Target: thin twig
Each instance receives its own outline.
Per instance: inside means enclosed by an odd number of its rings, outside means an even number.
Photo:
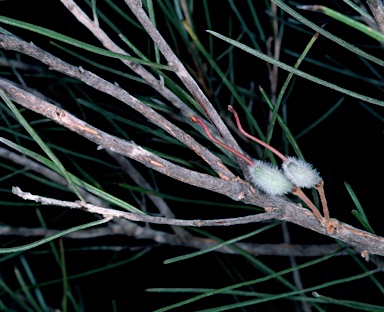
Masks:
[[[329,211],[327,201],[325,196],[324,187],[324,182],[322,179],[315,187],[317,190],[319,194],[323,209],[324,217],[328,222],[330,219]]]
[[[121,167],[134,182],[139,186],[145,189],[149,190],[153,190],[153,188],[144,178],[140,173],[127,158],[121,155],[108,150],[107,149],[107,153],[113,157],[120,165]],[[173,213],[167,204],[164,199],[158,196],[147,194],[148,197],[152,202],[159,210],[162,216],[169,218],[173,218],[175,217]],[[175,233],[184,241],[189,237],[189,233],[182,228],[175,226],[171,227]]]
[[[224,143],[221,142],[215,139],[211,134],[207,127],[201,119],[193,115],[189,117],[193,122],[199,124],[203,129],[206,134],[211,141],[219,145],[225,149],[229,151],[236,156],[244,160],[249,166],[253,166],[254,164],[252,160],[248,157],[234,149]]]
[[[82,121],[64,110],[44,101],[28,92],[0,80],[0,86],[12,100],[54,121],[96,143],[102,148],[106,148],[141,162],[146,166],[180,181],[225,195],[235,200],[265,208],[266,214],[247,217],[240,222],[247,223],[262,219],[269,215],[271,219],[285,220],[317,232],[340,240],[354,247],[365,255],[370,254],[384,255],[384,238],[369,233],[352,227],[331,218],[326,229],[310,211],[296,206],[281,198],[266,195],[254,189],[251,184],[240,179],[227,178],[230,177],[222,167],[219,171],[227,180],[217,178],[180,167],[153,154],[132,143],[114,137]],[[111,95],[134,107],[139,111],[143,110],[142,115],[146,114],[151,121],[163,127],[168,124],[171,128],[167,129],[176,137],[173,131],[180,131],[163,117],[147,107],[123,90],[103,80],[92,73],[65,63],[33,45],[27,43],[14,37],[0,35],[0,47],[21,52],[41,60],[52,68],[79,79],[98,89]],[[187,146],[196,146],[186,139],[184,131],[180,133],[180,141],[186,141]],[[202,148],[201,153],[202,157],[207,157],[207,150]],[[156,220],[175,225],[167,219]],[[223,163],[220,162],[211,166],[220,167]],[[210,225],[208,220],[204,225]]]
[[[304,289],[301,277],[300,272],[299,270],[294,270],[292,273],[293,279],[296,286],[298,290],[300,290]],[[291,241],[289,232],[288,227],[288,223],[284,222],[281,226],[282,226],[282,231],[284,240],[284,244],[291,245]],[[303,309],[304,312],[310,312],[311,310],[310,305],[307,301],[302,301],[302,305]],[[289,256],[289,259],[291,268],[297,267],[297,262],[295,256]]]
[[[384,5],[382,1],[383,0],[368,0],[366,1],[373,15],[380,32],[384,34]]]
[[[239,149],[239,146],[220,117],[217,112],[194,80],[181,62],[158,31],[154,26],[141,5],[141,1],[129,0],[124,0],[149,35],[162,53],[168,62],[168,64],[174,68],[175,72],[180,79],[204,110],[211,121],[215,126],[227,144],[235,149]],[[240,165],[245,172],[246,170],[244,164],[240,162]]]
[[[182,101],[170,90],[165,86],[162,79],[157,79],[141,65],[136,63],[125,60],[120,60],[128,67],[142,78],[144,79],[146,83],[150,86],[176,107],[184,117],[184,120],[188,120],[190,115],[197,114]],[[113,52],[129,56],[130,54],[117,45],[101,28],[98,24],[94,23],[81,9],[73,0],[60,0],[67,9],[72,13],[74,17],[90,31],[103,45],[107,49]],[[211,129],[212,131],[217,129]]]
[[[287,205],[285,209],[271,208],[267,208],[265,213],[235,218],[207,220],[186,220],[157,217],[141,214],[137,214],[99,207],[81,202],[72,202],[64,201],[33,195],[31,193],[23,192],[19,187],[13,187],[12,192],[24,199],[37,201],[44,205],[54,205],[79,209],[95,214],[99,214],[108,218],[123,218],[131,221],[146,222],[157,224],[200,227],[207,226],[226,226],[251,223],[270,220],[283,220],[292,221],[289,219],[299,220],[307,219],[306,225],[311,225],[311,229],[329,236],[343,241],[351,245],[367,257],[370,254],[384,255],[384,238],[372,234],[352,227],[333,219],[330,220],[334,222],[336,228],[331,232],[323,229],[325,228],[317,222],[308,222],[308,219],[314,219],[312,214],[310,214],[308,210],[297,207],[291,211]]]
[[[272,152],[285,162],[287,159],[288,158],[270,145],[255,137],[246,132],[242,127],[240,120],[237,113],[231,105],[229,105],[228,108],[229,111],[234,115],[237,126],[241,133],[245,136],[259,144],[266,148]]]
[[[60,175],[54,171],[30,159],[24,155],[20,155],[13,152],[7,149],[0,147],[0,157],[7,159],[26,168],[27,170],[31,170],[40,174],[44,176],[52,181],[69,189],[67,180]],[[78,187],[79,192],[86,201],[95,205],[103,207],[107,207],[109,205],[105,201],[94,195],[88,192],[84,188]]]
[[[101,215],[105,218],[109,217],[126,219],[131,221],[142,222],[147,222],[155,224],[161,224],[183,226],[203,227],[204,226],[226,226],[242,224],[246,224],[274,219],[279,215],[275,211],[271,211],[260,214],[243,217],[222,219],[204,220],[188,220],[174,219],[162,217],[158,217],[142,214],[138,214],[100,207],[79,201],[73,202],[54,199],[41,196],[34,195],[28,192],[24,192],[18,187],[12,187],[12,193],[26,200],[32,200],[40,203],[44,205],[51,205],[83,210],[95,214]]]
[[[243,197],[240,184],[226,176],[226,180],[213,177],[209,175],[196,172],[176,165],[144,149],[132,142],[128,142],[118,138],[98,129],[79,119],[66,111],[36,97],[29,93],[4,82],[0,78],[0,86],[6,93],[10,99],[39,114],[40,114],[77,133],[98,145],[98,149],[108,149],[143,163],[146,167],[151,168],[166,175],[183,182],[223,194],[231,193],[236,194],[234,199],[239,200]]]
[[[133,108],[144,116],[151,122],[164,130],[177,139],[182,142],[204,159],[219,176],[225,179],[233,178],[234,176],[226,167],[219,158],[214,155],[201,145],[193,138],[178,127],[171,123],[161,115],[146,105],[135,98],[126,91],[115,85],[80,67],[73,66],[48,53],[32,44],[26,42],[15,37],[4,35],[0,35],[0,47],[17,51],[35,58],[48,65],[50,68],[80,80],[100,91],[112,96]],[[2,82],[3,88],[5,88],[5,82]]]
[[[324,219],[315,205],[309,199],[305,194],[299,187],[295,186],[292,192],[294,194],[300,198],[312,211],[319,222],[322,223],[323,219]]]
[[[179,109],[183,116],[186,118],[194,112],[171,91],[166,87],[162,81],[155,78],[150,72],[145,69],[142,65],[125,60],[121,60],[122,62],[138,75],[145,80],[145,82],[158,92],[166,99],[172,103],[175,107]],[[101,29],[100,25],[94,23],[81,9],[73,0],[60,0],[69,11],[73,14],[75,18],[89,30],[103,45],[107,49],[113,52],[130,56],[130,54],[117,45],[114,41],[110,39],[108,35]]]
[[[269,38],[267,42],[268,51],[268,55],[272,57],[276,60],[279,60],[280,56],[281,46],[281,42],[279,36],[279,26],[277,14],[277,6],[275,3],[271,3],[272,26],[273,30],[273,38]],[[271,65],[267,62],[268,73],[269,71],[269,77],[271,89],[271,99],[272,103],[276,103],[277,94],[278,78],[279,68],[275,65]],[[273,53],[271,47],[271,41],[273,41]]]
[[[202,249],[209,248],[218,244],[215,239],[197,237],[190,235],[186,241],[181,241],[177,235],[139,225],[124,219],[114,219],[116,222],[103,227],[93,228],[70,233],[64,236],[70,239],[85,239],[118,235],[133,236],[137,239],[147,240],[151,240],[159,244],[166,244],[174,246],[181,246]],[[300,244],[290,244],[286,243],[278,244],[258,244],[252,243],[238,242],[233,245],[250,254],[257,256],[266,255],[270,256],[309,257],[317,257],[326,255],[334,252],[340,249],[339,244],[314,244],[310,245]],[[54,235],[60,232],[60,230],[41,228],[12,227],[4,225],[0,227],[0,236],[16,236],[27,237],[40,236],[45,237]],[[214,249],[215,252],[235,254],[235,250],[226,246]],[[334,256],[348,256],[347,252],[342,250]],[[123,247],[113,246],[115,248],[120,249],[127,248]]]

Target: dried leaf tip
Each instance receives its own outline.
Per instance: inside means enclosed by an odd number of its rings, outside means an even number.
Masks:
[[[190,115],[190,118],[192,122],[196,123],[200,123],[199,119],[195,116],[194,115]]]

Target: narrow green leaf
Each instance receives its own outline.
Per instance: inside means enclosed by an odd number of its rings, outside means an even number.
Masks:
[[[158,64],[129,56],[122,54],[112,52],[83,42],[64,35],[48,29],[43,27],[38,26],[17,20],[9,18],[4,16],[0,16],[0,22],[32,31],[36,33],[41,34],[50,38],[58,40],[91,52],[101,55],[114,58],[127,60],[136,63],[153,67],[165,70],[173,70],[170,66]]]
[[[103,0],[107,3],[108,3],[115,12],[128,22],[132,24],[134,26],[139,29],[142,29],[142,26],[133,19],[124,11],[118,6],[113,2],[116,0]]]
[[[384,306],[371,305],[371,304],[360,302],[348,300],[342,300],[336,299],[318,294],[317,292],[312,292],[312,294],[315,298],[319,298],[325,302],[334,304],[347,307],[349,308],[361,310],[366,311],[376,312],[380,311],[384,311]]]
[[[247,119],[251,122],[253,127],[256,129],[259,136],[263,141],[264,135],[256,121],[252,115],[249,111],[245,102],[238,92],[233,83],[227,78],[227,74],[222,71],[211,54],[206,50],[196,35],[193,31],[188,24],[184,23],[183,24],[188,33],[199,50],[204,56],[208,61],[212,67],[220,77],[233,96],[243,109],[247,115]]]
[[[346,182],[344,182],[344,184],[357,209],[357,213],[352,212],[358,219],[366,229],[368,231],[372,233],[374,233],[374,232],[370,225],[364,210],[351,186]]]
[[[69,173],[71,177],[77,185],[85,189],[91,193],[117,206],[127,210],[133,213],[137,213],[144,214],[142,211],[123,201],[122,200],[91,185],[73,175]],[[58,170],[57,166],[53,162],[42,156],[1,137],[0,138],[0,142],[1,142],[27,156],[32,158],[43,164],[49,168],[57,172]]]
[[[375,23],[375,21],[373,17],[368,13],[364,10],[364,6],[360,7],[351,1],[349,0],[343,0],[343,2],[344,2],[352,8],[357,12],[368,20],[373,23]]]
[[[98,19],[97,12],[98,11],[96,5],[96,0],[92,0],[91,5],[92,6],[93,20],[96,23],[98,23]]]
[[[264,277],[236,284],[222,288],[218,289],[196,296],[175,304],[156,310],[156,312],[161,312],[165,311],[191,303],[204,298],[210,296],[234,289],[259,283],[278,277],[291,272],[297,270],[317,264],[327,260],[335,255],[338,251],[330,254],[314,260],[286,269]],[[306,290],[301,290],[298,292],[302,293],[306,292]],[[151,292],[151,289],[146,290]],[[290,293],[295,293],[295,291]]]
[[[383,117],[370,107],[367,105],[361,102],[359,102],[360,105],[375,117],[379,119],[382,122],[384,122],[384,117]]]
[[[29,244],[17,247],[5,248],[0,248],[0,254],[19,252],[31,249],[51,241],[57,238],[73,232],[85,229],[91,227],[103,224],[104,223],[108,222],[112,219],[110,218],[106,218],[99,220],[77,226],[60,232],[56,234]]]
[[[263,302],[266,302],[291,296],[315,290],[321,289],[335,285],[353,281],[361,279],[369,276],[379,271],[377,269],[372,271],[366,272],[361,274],[341,279],[336,280],[315,286],[300,290],[283,293],[269,296],[270,297],[251,300],[237,303],[224,306],[218,307],[212,309],[200,310],[205,312],[212,311],[224,311],[236,308],[244,307],[256,304]]]
[[[91,65],[106,71],[113,73],[122,77],[130,79],[144,84],[145,82],[142,78],[129,74],[123,71],[116,70],[111,67],[103,65],[98,62],[95,62],[87,58],[86,58],[80,54],[68,49],[61,45],[57,43],[53,42],[51,42],[52,45],[64,51],[69,54],[74,56],[83,61]]]
[[[359,267],[363,269],[365,272],[369,271],[366,264],[368,263],[365,260],[364,263],[361,259],[361,255],[360,254],[358,255],[344,244],[340,241],[336,240],[336,243],[347,252],[350,257],[357,263]],[[369,276],[369,277],[383,295],[384,295],[384,287],[374,275]]]
[[[61,305],[62,307],[62,311],[64,312],[68,311],[68,295],[70,292],[68,281],[68,277],[66,268],[65,253],[64,247],[62,238],[59,240],[60,252],[60,263],[62,275],[63,292],[62,297]]]
[[[245,259],[252,265],[255,269],[260,271],[267,276],[275,274],[276,272],[268,266],[247,251],[243,250],[243,249],[236,245],[228,245],[228,248],[232,249],[236,254],[241,255]],[[282,276],[276,276],[276,280],[286,287],[293,290],[297,290],[297,287],[285,278]],[[222,243],[221,239],[213,235],[208,232],[201,230],[197,228],[190,228],[190,230],[196,232],[209,238],[217,241]]]
[[[373,234],[375,234],[372,228],[364,217],[356,210],[352,210],[352,214],[354,215],[367,231]]]
[[[198,251],[193,253],[168,259],[163,262],[164,264],[168,264],[192,258],[209,252],[214,250],[234,243],[260,233],[273,227],[282,223],[279,221],[263,227],[252,232],[246,234],[218,244],[214,246],[204,249]]]
[[[270,0],[278,6],[283,10],[292,16],[296,19],[327,38],[356,54],[361,56],[381,66],[384,66],[384,61],[373,56],[369,54],[341,39],[333,35],[327,31],[313,23],[291,8],[287,5],[281,0]]]
[[[241,49],[250,54],[290,72],[304,78],[321,85],[325,86],[329,88],[362,100],[367,102],[381,106],[384,106],[384,102],[355,92],[338,86],[334,84],[328,82],[306,73],[286,64],[272,58],[267,55],[253,49],[241,43],[212,31],[206,30],[211,34],[226,42],[227,42]]]
[[[68,276],[68,280],[72,280],[80,278],[87,276],[93,275],[96,273],[102,272],[111,269],[121,266],[138,259],[147,253],[151,251],[151,248],[148,247],[130,257],[121,261],[114,263],[107,264],[95,269],[91,269],[91,270],[76,274]],[[43,287],[59,283],[63,282],[62,281],[62,279],[56,279],[38,284],[37,287]],[[103,249],[100,247],[98,247],[98,250]]]
[[[14,300],[14,304],[19,305],[26,311],[29,312],[34,312],[34,310],[32,309],[25,303],[23,298],[20,298],[19,294],[13,291],[4,281],[0,276],[0,288],[4,291]],[[9,310],[13,312],[16,310]]]
[[[298,7],[301,9],[316,11],[321,11],[332,18],[341,22],[356,29],[373,38],[379,41],[380,42],[384,42],[384,34],[381,33],[364,24],[357,21],[347,16],[329,8],[325,6],[319,5],[304,5]]]
[[[156,21],[154,9],[153,5],[153,1],[151,0],[147,0],[147,4],[149,16],[151,21],[154,26],[155,28],[156,26]],[[155,55],[156,63],[159,64],[160,62],[160,53],[159,49],[155,44],[154,50],[155,48]]]
[[[298,139],[313,129],[322,122],[328,117],[341,105],[345,98],[346,97],[341,97],[334,105],[321,116],[314,122],[312,124],[302,131],[297,135],[295,137],[296,141]]]
[[[31,284],[34,288],[34,290],[35,296],[36,296],[39,303],[39,305],[43,311],[48,311],[48,307],[47,306],[43,295],[39,287],[36,287],[36,280],[34,276],[33,272],[30,267],[27,261],[23,255],[21,255],[20,258],[20,260],[26,273]]]
[[[384,83],[383,79],[377,71],[366,59],[359,57],[364,64],[372,71],[374,75],[378,76],[378,79],[371,78],[365,75],[358,74],[347,68],[339,66],[331,65],[321,61],[307,57],[306,62],[314,64],[320,69],[326,69],[330,71],[338,73],[342,75],[363,81],[365,83],[370,84],[377,87],[383,87]],[[295,52],[286,49],[282,49],[285,53],[294,57],[300,56]]]
[[[7,96],[4,91],[0,89],[0,95],[19,122],[50,159],[53,161],[59,170],[57,172],[63,176],[71,187],[74,192],[80,200],[84,201],[83,197],[82,197],[77,188],[74,182],[60,161],[45,143],[40,137],[28,123],[16,107],[12,102]]]
[[[290,72],[285,80],[277,98],[273,109],[272,110],[272,115],[269,122],[268,129],[265,141],[268,144],[270,144],[272,137],[275,124],[277,117],[278,111],[282,102],[285,92],[290,82],[293,77],[293,73]],[[311,39],[309,43],[306,46],[304,50],[296,62],[294,66],[296,70],[300,65],[306,56],[318,37],[318,33],[316,33]]]
[[[297,156],[298,156],[303,159],[304,159],[304,157],[302,153],[300,148],[291,132],[281,116],[277,114],[277,119],[283,131],[295,152]],[[275,109],[269,97],[266,93],[262,87],[259,87],[260,90],[270,109],[271,110]]]
[[[249,28],[248,24],[244,19],[242,15],[237,8],[235,4],[235,1],[231,0],[228,0],[229,4],[231,7],[231,8],[240,22],[242,30],[242,31],[246,33],[250,39],[253,45],[256,49],[261,50],[261,49],[258,43],[257,43],[255,34]]]
[[[17,279],[26,298],[30,304],[34,309],[34,311],[41,312],[43,312],[41,308],[39,306],[36,301],[33,297],[29,290],[29,288],[25,282],[20,272],[16,267],[14,270]]]
[[[255,2],[254,2],[251,0],[246,0],[248,1],[248,5],[250,9],[251,15],[252,13],[253,20],[255,24],[256,29],[258,30],[259,34],[260,37],[263,42],[266,42],[267,38],[264,32],[265,32],[262,25],[263,22],[260,19],[257,13],[257,11],[255,7]],[[259,14],[263,15],[263,12],[259,12]]]

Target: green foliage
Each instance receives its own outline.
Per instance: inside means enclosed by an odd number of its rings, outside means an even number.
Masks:
[[[18,186],[27,192],[45,197],[71,201],[80,200],[111,209],[146,215],[183,219],[226,219],[259,213],[262,208],[235,202],[230,199],[163,176],[154,170],[136,163],[131,164],[52,121],[15,104],[4,91],[0,89],[0,137],[2,213],[0,233],[11,233],[0,237],[0,310],[9,311],[92,311],[96,309],[122,311],[167,311],[177,308],[181,311],[268,310],[323,311],[345,307],[369,311],[384,311],[381,305],[384,289],[379,277],[383,266],[377,256],[372,263],[363,262],[352,248],[329,237],[311,233],[311,229],[288,227],[281,222],[201,229],[138,223],[111,219],[65,208],[27,202],[11,193],[12,186]],[[286,154],[319,162],[328,190],[331,215],[343,222],[356,222],[349,215],[350,210],[367,232],[383,236],[375,226],[381,212],[366,209],[381,198],[376,189],[365,197],[358,198],[359,190],[347,183],[359,168],[358,162],[344,170],[334,169],[337,155],[352,159],[361,152],[375,164],[374,156],[384,156],[380,148],[366,142],[373,131],[365,125],[358,125],[361,137],[356,137],[348,153],[327,144],[336,134],[324,130],[337,126],[349,117],[348,110],[359,109],[382,126],[383,65],[381,44],[383,35],[364,24],[346,4],[333,3],[343,15],[322,6],[330,26],[320,27],[323,15],[302,11],[288,1],[223,1],[219,4],[208,1],[149,1],[142,1],[149,19],[156,27],[228,126],[245,152],[255,158],[278,164],[273,154],[239,136],[227,108],[228,104],[236,106],[247,130],[267,143],[273,143]],[[189,118],[192,113],[208,121],[206,108],[175,73],[175,65],[165,60],[157,46],[123,1],[79,1],[78,5],[109,38],[120,47],[117,53],[108,41],[95,41],[92,32],[83,33],[84,29],[64,6],[61,11],[48,10],[55,19],[49,26],[32,15],[22,21],[18,16],[25,8],[0,16],[1,33],[34,40],[38,46],[72,65],[81,67],[120,86],[163,119],[155,122],[110,94],[103,94],[80,80],[49,70],[45,64],[14,51],[0,51],[2,63],[0,78],[13,81],[21,88],[110,134],[136,144],[154,155],[185,168],[211,176],[219,175],[184,143],[177,139],[164,123],[166,119],[207,148],[237,176],[244,177],[241,167],[231,153],[213,144]],[[363,7],[347,1],[354,11],[372,23],[373,18]],[[356,30],[356,43],[340,34]],[[2,1],[0,8],[12,6],[10,1]],[[223,133],[211,126],[217,137]],[[154,83],[146,80],[150,74]],[[325,94],[321,104],[317,99]]]

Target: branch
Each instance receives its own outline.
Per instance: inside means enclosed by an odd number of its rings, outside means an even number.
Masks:
[[[99,91],[106,93],[128,105],[143,115],[151,122],[164,130],[187,146],[204,159],[219,176],[227,180],[234,177],[234,176],[221,161],[221,160],[204,147],[198,143],[189,135],[182,130],[171,123],[158,113],[129,94],[128,92],[117,86],[80,67],[76,67],[67,63],[39,48],[32,44],[26,42],[15,37],[4,35],[0,35],[0,47],[9,50],[17,51],[35,58],[47,65],[52,69],[80,80]],[[1,88],[6,88],[3,80]]]
[[[158,80],[149,72],[142,65],[125,60],[120,61],[145,80],[145,82],[158,92],[166,99],[171,102],[179,110],[188,121],[190,115],[195,113],[173,93],[164,85],[164,81]],[[113,52],[129,56],[131,55],[121,48],[109,38],[107,34],[103,31],[98,23],[91,20],[73,0],[60,0],[67,9],[73,14],[75,18],[89,30],[103,45],[107,49]]]
[[[382,1],[383,0],[367,0],[367,3],[373,15],[380,32],[384,34],[384,5]]]
[[[115,235],[134,236],[136,239],[151,240],[159,244],[164,244],[201,249],[206,249],[214,246],[218,244],[214,239],[197,237],[190,235],[188,241],[181,241],[177,235],[152,229],[148,227],[135,224],[126,220],[119,219],[114,221],[120,221],[108,225],[108,227],[99,227],[70,233],[64,236],[71,239],[87,239]],[[258,256],[262,255],[275,256],[308,257],[317,257],[326,255],[335,252],[341,248],[338,244],[307,245],[293,244],[264,244],[244,243],[240,242],[233,245],[253,255]],[[0,236],[22,236],[26,237],[37,236],[41,236],[45,237],[54,235],[60,232],[59,230],[48,229],[44,228],[31,228],[21,227],[15,228],[8,226],[0,226]],[[235,254],[237,253],[228,246],[224,246],[213,250],[216,252]],[[334,256],[345,256],[349,254],[345,251],[341,251]]]
[[[65,187],[70,190],[72,190],[68,185],[67,180],[60,175],[54,171],[36,162],[31,160],[24,155],[21,156],[15,153],[4,148],[0,148],[0,156],[24,167],[28,170],[34,171],[44,176],[54,182]],[[78,186],[78,189],[83,198],[88,202],[92,203],[99,206],[106,207],[107,203],[103,200],[96,196],[83,189],[82,187]]]
[[[338,239],[352,246],[364,255],[373,254],[384,255],[384,238],[369,233],[352,227],[332,218],[326,227],[319,223],[311,212],[306,209],[301,208],[279,197],[268,196],[253,188],[251,184],[238,178],[234,179],[232,174],[225,168],[217,157],[212,158],[210,165],[219,172],[222,179],[217,178],[180,167],[153,154],[134,144],[115,137],[106,133],[75,117],[64,110],[10,84],[0,80],[0,86],[11,99],[29,109],[54,121],[96,143],[99,147],[108,149],[138,161],[148,167],[182,182],[225,195],[235,200],[265,208],[266,213],[259,216],[220,220],[217,224],[214,222],[197,220],[197,225],[227,225],[232,222],[239,224],[271,219],[285,220],[319,233]],[[193,139],[181,130],[170,123],[157,113],[149,108],[120,88],[83,69],[72,66],[36,47],[14,37],[0,35],[0,47],[15,50],[37,58],[54,69],[81,80],[95,88],[112,95],[140,112],[152,122],[158,125],[193,149],[200,149]],[[163,219],[150,219],[154,222],[165,222],[163,224],[180,225],[176,222]],[[207,158],[208,153],[205,148],[201,147],[202,157]],[[136,215],[132,215],[133,220],[138,220]],[[190,224],[190,220],[186,224]]]
[[[134,182],[139,186],[148,190],[153,190],[153,188],[144,178],[137,169],[136,170],[129,160],[123,156],[108,150],[105,151],[109,154],[119,163],[121,167]],[[175,217],[173,213],[163,198],[150,194],[146,194],[147,196],[152,202],[159,210],[162,216],[169,218],[173,218]],[[182,228],[175,226],[171,227],[175,233],[179,236],[179,240],[185,241],[189,235],[187,231]]]
[[[217,241],[207,238],[202,238],[193,236],[186,231],[179,227],[173,225],[173,229],[177,235],[155,230],[147,226],[142,227],[134,223],[124,219],[115,219],[106,227],[94,228],[71,233],[66,235],[67,238],[76,239],[83,239],[107,236],[108,235],[125,235],[132,236],[138,239],[150,239],[160,244],[168,244],[174,246],[183,246],[201,249],[209,248],[217,244]],[[339,249],[339,244],[319,245],[275,244],[266,244],[236,243],[235,245],[245,251],[253,255],[290,256],[310,257],[321,256],[331,253]],[[25,156],[22,156],[0,147],[0,156],[13,162],[23,166],[28,170],[32,170],[61,185],[67,186],[67,181],[61,176],[52,170],[32,160]],[[27,228],[23,227],[15,228],[8,226],[0,226],[0,235],[28,236],[49,236],[57,234],[60,230],[56,230],[41,228]],[[112,152],[108,153],[116,159],[123,169],[127,171],[136,184],[145,188],[151,189],[151,187],[133,167],[125,157]],[[163,199],[159,197],[151,195],[147,195],[158,208],[162,214],[169,218],[173,218],[173,214]],[[80,187],[79,190],[86,201],[98,206],[107,207],[106,203]],[[214,250],[218,252],[229,253],[235,253],[236,252],[232,249],[225,246]],[[341,251],[336,256],[342,256],[347,255],[347,251]]]
[[[24,199],[39,202],[44,205],[54,205],[79,209],[95,214],[99,214],[106,218],[110,217],[126,219],[132,221],[171,225],[199,227],[208,226],[225,226],[254,223],[257,222],[278,219],[276,220],[296,221],[304,216],[316,220],[313,215],[308,210],[296,207],[295,212],[291,211],[282,211],[278,208],[272,208],[266,209],[266,212],[261,214],[235,218],[204,220],[199,219],[195,220],[190,220],[172,219],[132,213],[99,207],[81,202],[72,202],[64,201],[33,195],[31,193],[23,192],[19,187],[13,187],[12,192]],[[324,234],[333,237],[351,245],[359,251],[364,258],[369,259],[370,254],[384,255],[384,238],[357,229],[333,219],[331,219],[335,224],[335,229],[333,233],[328,233],[324,228],[320,226]],[[294,213],[294,220],[290,220],[287,212]],[[312,222],[306,222],[306,226]],[[321,224],[316,222],[318,226]],[[313,230],[318,231],[315,228]]]
[[[235,149],[240,150],[240,148],[237,143],[220,117],[217,112],[207,98],[198,85],[172,50],[159,32],[155,27],[143,9],[140,1],[134,0],[125,0],[126,3],[137,18],[148,34],[167,60],[169,65],[174,68],[175,72],[182,82],[197,101],[203,109],[211,121],[215,126],[227,144]],[[239,163],[243,170],[243,172],[247,172],[244,162],[240,161]]]
[[[176,107],[180,112],[183,117],[183,122],[189,122],[189,117],[192,115],[199,115],[199,113],[194,111],[178,98],[172,91],[168,89],[164,83],[163,76],[160,76],[160,80],[158,80],[140,64],[135,63],[125,60],[120,60],[128,67],[142,78],[144,79],[146,83],[150,86]],[[73,0],[61,0],[61,1],[80,23],[84,25],[103,45],[107,49],[113,52],[129,56],[131,55],[121,48],[114,42],[107,35],[101,28],[97,21],[92,21]],[[222,140],[217,131],[218,130],[208,123],[207,124],[213,134],[218,140]],[[155,70],[159,75],[163,75],[160,70]],[[142,56],[141,56],[144,60],[150,60]]]
[[[0,78],[0,86],[6,93],[9,98],[23,106],[60,124],[72,131],[77,133],[98,145],[98,149],[107,149],[136,160],[148,167],[182,182],[216,192],[222,194],[232,194],[237,200],[242,191],[242,188],[235,178],[227,181],[180,167],[152,153],[147,151],[134,143],[128,142],[106,133],[77,118],[66,111],[36,97],[31,94],[4,82]]]
[[[115,218],[120,218],[138,222],[146,222],[156,224],[161,224],[183,226],[203,227],[204,226],[226,226],[242,224],[246,224],[268,220],[276,219],[278,213],[272,210],[261,214],[243,217],[222,219],[204,220],[196,219],[198,220],[188,220],[174,219],[162,217],[158,217],[142,214],[131,213],[97,206],[79,201],[74,202],[58,200],[50,198],[34,195],[28,192],[24,192],[18,187],[12,187],[12,193],[26,200],[32,200],[40,203],[43,205],[52,205],[76,209],[84,210],[91,213],[101,215],[106,218],[110,217]]]
[[[69,189],[67,180],[65,179],[54,171],[30,159],[24,155],[22,156],[3,148],[0,148],[0,156],[24,167],[28,170],[32,170],[44,176],[52,181]],[[144,179],[140,174],[126,158],[120,155],[110,151],[107,151],[110,155],[116,159],[123,169],[127,171],[128,176],[132,178],[137,185],[147,189],[153,189]],[[147,195],[150,199],[159,210],[161,214],[169,218],[173,218],[174,216],[172,212],[164,200],[160,197],[148,194]],[[106,208],[108,207],[108,203],[80,187],[77,188],[85,200],[85,201],[94,205]],[[190,233],[179,227],[175,226],[171,227],[178,236],[178,241],[185,241],[190,238]],[[0,235],[12,235],[12,230],[17,235],[17,229],[5,230],[8,227],[3,227],[3,231],[0,230]],[[92,235],[102,236],[100,229],[91,229],[88,231],[92,231]],[[119,223],[117,218],[108,224],[110,228],[114,226],[113,223]],[[131,227],[137,225],[129,221],[125,221],[125,224],[130,223]],[[76,232],[71,234],[77,235]]]

